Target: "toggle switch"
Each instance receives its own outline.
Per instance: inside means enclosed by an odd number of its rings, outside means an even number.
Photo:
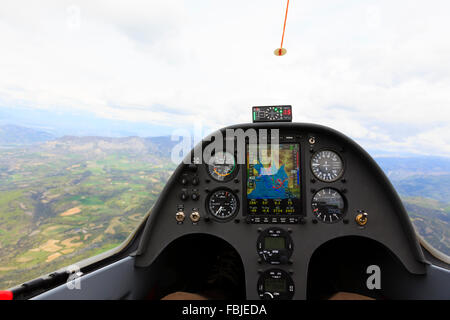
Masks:
[[[368,220],[368,213],[364,211],[357,211],[359,212],[356,217],[355,219],[357,224],[361,226],[365,226],[367,224]]]

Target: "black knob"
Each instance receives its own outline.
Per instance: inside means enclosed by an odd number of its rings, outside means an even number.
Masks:
[[[265,300],[273,300],[274,298],[274,297],[271,293],[267,292],[266,291],[263,295],[262,299]]]
[[[189,196],[186,192],[182,192],[180,195],[180,198],[182,201],[186,201],[187,200]]]
[[[186,178],[182,178],[181,180],[181,184],[183,185],[187,185],[188,184],[188,180]]]
[[[192,200],[196,201],[200,198],[199,197],[198,193],[192,193],[191,198]]]
[[[199,178],[197,177],[193,177],[192,180],[192,185],[196,186],[197,185],[199,184]]]

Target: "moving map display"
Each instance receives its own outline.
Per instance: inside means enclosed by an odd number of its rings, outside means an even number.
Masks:
[[[247,149],[247,213],[251,215],[299,215],[301,210],[300,193],[301,189],[300,178],[300,146],[296,143],[280,144],[277,152],[266,146],[262,149],[253,145],[249,145]]]

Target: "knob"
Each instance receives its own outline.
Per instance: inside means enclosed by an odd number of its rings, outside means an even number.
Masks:
[[[198,222],[200,220],[200,216],[199,212],[195,211],[191,213],[190,218],[192,222]]]
[[[178,213],[177,211],[175,218],[177,222],[183,222],[185,218],[185,216],[184,212],[180,211]]]
[[[367,224],[368,220],[368,216],[367,212],[360,212],[356,217],[355,219],[357,224],[361,226],[363,226]]]
[[[193,194],[192,192],[191,198],[192,200],[197,201],[199,198],[199,194],[194,192]]]
[[[189,196],[187,192],[182,192],[180,195],[180,198],[182,201],[186,201],[187,200]]]
[[[271,294],[273,293],[268,292],[264,292],[263,295],[262,299],[265,300],[273,300],[274,298],[275,297]]]
[[[199,178],[197,177],[193,177],[192,180],[192,185],[196,186],[197,185],[199,184]]]
[[[182,178],[181,181],[182,186],[183,185],[187,185],[188,183],[188,182],[187,178]]]

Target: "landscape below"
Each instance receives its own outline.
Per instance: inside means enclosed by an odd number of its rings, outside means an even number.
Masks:
[[[169,137],[143,138],[64,137],[57,139],[22,146],[11,144],[0,148],[0,289],[6,289],[115,247],[125,240],[138,225],[154,203],[176,166],[169,158],[173,143]],[[450,256],[450,159],[442,158],[418,157],[414,158],[382,158],[376,159],[393,183],[401,197],[417,231],[433,246]]]
[[[84,138],[66,137],[58,140],[30,146],[0,149],[0,289],[8,288],[113,248],[122,243],[139,224],[152,206],[176,166],[169,159],[170,138]]]

